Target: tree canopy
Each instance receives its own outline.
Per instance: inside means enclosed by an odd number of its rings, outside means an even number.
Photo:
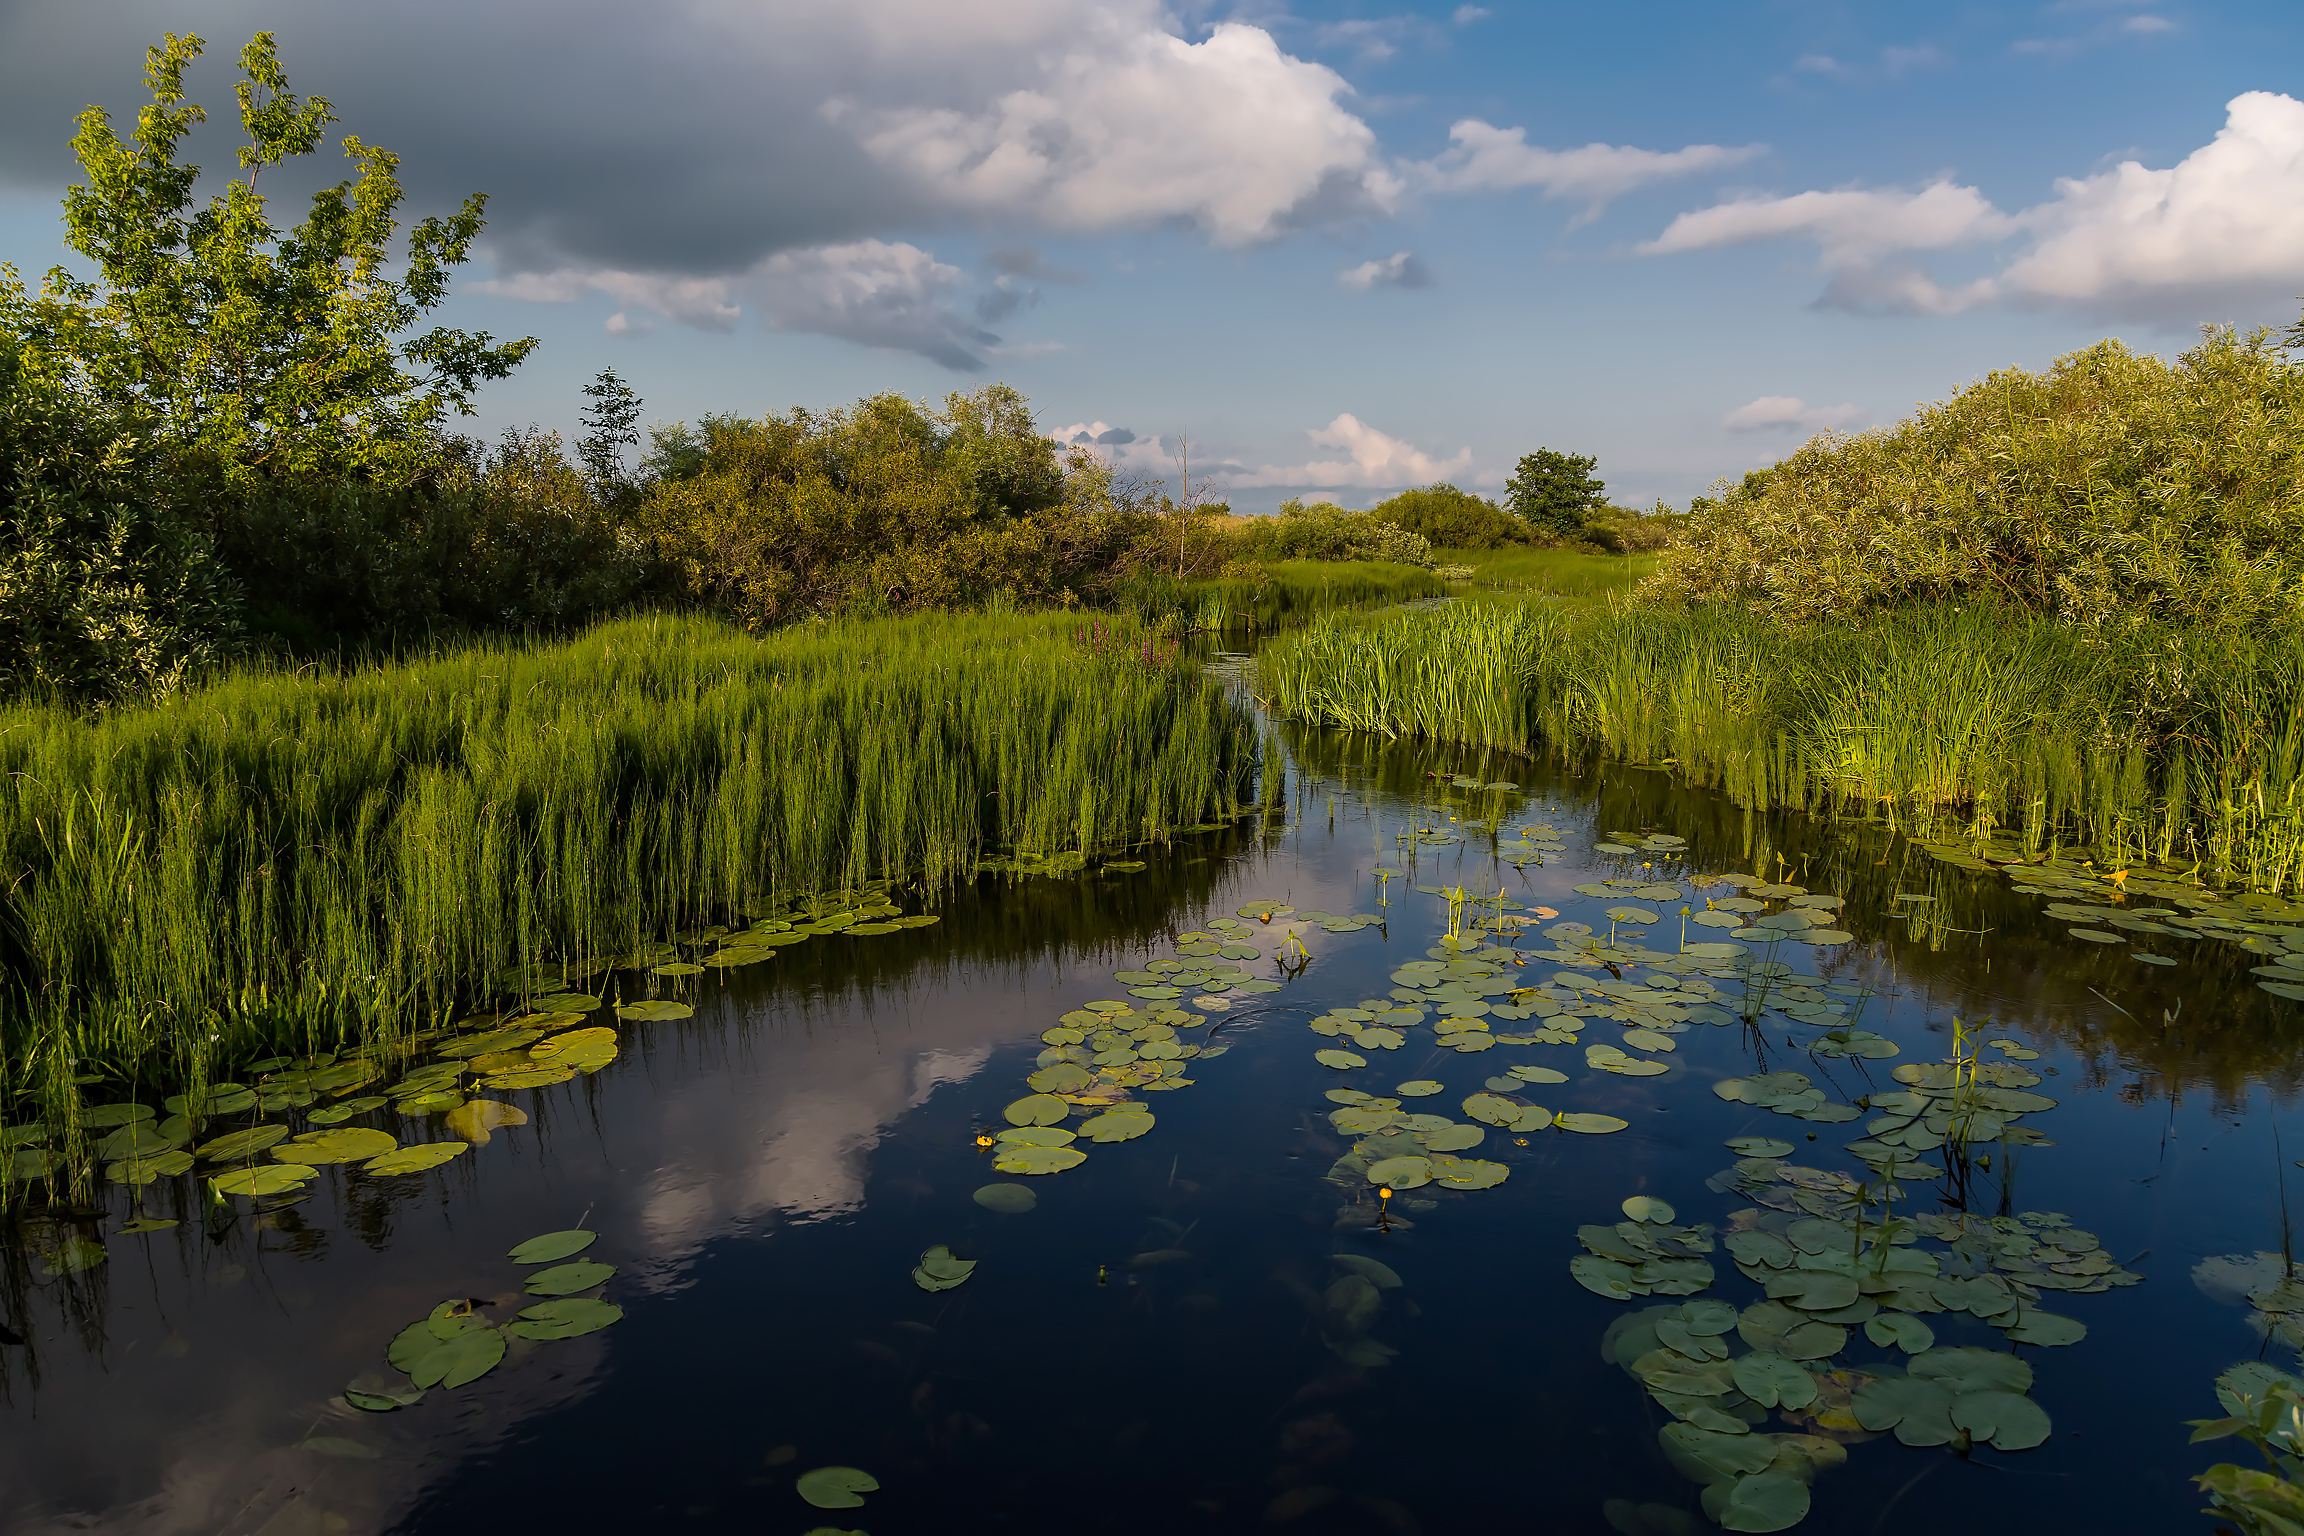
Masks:
[[[1576,536],[1591,512],[1605,505],[1605,484],[1595,473],[1595,457],[1565,454],[1543,447],[1536,452],[1522,457],[1506,487],[1506,505],[1534,531],[1564,537]]]

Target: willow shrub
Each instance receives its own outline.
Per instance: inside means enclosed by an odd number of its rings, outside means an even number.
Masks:
[[[138,710],[88,717],[36,706],[0,713],[0,1086],[38,1084],[48,1108],[69,1117],[70,1077],[94,1069],[132,1081],[206,1082],[211,1068],[285,1048],[323,1049],[433,1021],[498,992],[500,976],[574,956],[620,957],[647,941],[815,890],[878,878],[909,879],[931,895],[994,848],[1054,852],[1145,840],[1233,813],[1246,798],[1256,747],[1246,712],[1189,662],[1135,645],[1093,651],[1075,642],[1073,619],[968,615],[804,626],[759,641],[706,618],[625,620],[551,646],[476,644],[422,661],[340,674],[237,673]]]
[[[1922,599],[1984,599],[2098,629],[2157,621],[2187,628],[2245,629],[2304,617],[2304,375],[2267,336],[2214,328],[2172,364],[2108,341],[2061,359],[2043,374],[2003,369],[1892,427],[1850,436],[1824,435],[1776,465],[1693,505],[1684,533],[1646,588],[1652,596],[1741,606],[1791,619],[1823,618]]]

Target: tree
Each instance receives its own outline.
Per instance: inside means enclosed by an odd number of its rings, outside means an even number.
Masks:
[[[244,176],[195,209],[199,167],[177,163],[180,141],[207,114],[184,100],[184,71],[206,46],[198,36],[169,34],[146,55],[152,98],[124,143],[101,108],[88,107],[71,144],[89,179],[66,193],[68,243],[97,269],[93,282],[53,268],[35,298],[12,267],[0,268],[0,324],[16,337],[27,374],[86,398],[94,409],[143,428],[186,468],[203,468],[237,490],[286,479],[340,477],[387,485],[409,483],[437,458],[439,426],[450,411],[468,415],[478,383],[504,377],[538,345],[442,327],[404,336],[449,295],[449,277],[481,230],[485,196],[473,194],[454,215],[415,223],[398,276],[388,268],[401,196],[395,155],[346,134],[341,144],[358,175],[314,194],[306,220],[283,232],[271,222],[257,181],[266,169],[317,151],[334,116],[329,101],[291,94],[270,33],[258,33],[241,53],[240,117],[249,140],[236,157]]]
[[[1605,504],[1605,485],[1593,472],[1597,465],[1595,457],[1563,454],[1545,447],[1521,458],[1506,488],[1506,505],[1535,531],[1571,537],[1581,528],[1587,515]]]
[[[602,370],[582,391],[590,400],[581,415],[588,433],[578,442],[578,453],[596,493],[606,499],[625,485],[622,449],[637,444],[640,438],[636,424],[644,402],[611,368]]]
[[[1423,537],[1432,548],[1491,549],[1525,541],[1527,529],[1493,502],[1444,482],[1403,491],[1369,509],[1371,516]]]

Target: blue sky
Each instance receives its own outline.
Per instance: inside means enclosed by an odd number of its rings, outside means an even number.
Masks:
[[[2205,322],[2288,325],[2304,283],[2304,7],[2067,1],[2016,5],[1741,4],[1163,7],[1131,0],[686,0],[644,8],[587,0],[342,7],[309,0],[0,4],[0,257],[31,273],[55,262],[71,114],[88,101],[133,110],[144,43],[188,27],[210,39],[194,94],[226,107],[238,45],[269,27],[296,88],[332,98],[347,130],[401,152],[414,215],[491,192],[491,237],[443,319],[545,343],[516,379],[487,390],[476,427],[573,426],[583,380],[612,365],[636,385],[653,420],[837,404],[884,389],[924,398],[998,378],[1026,392],[1047,428],[1101,431],[1124,466],[1152,474],[1188,431],[1194,468],[1244,511],[1310,492],[1357,505],[1434,477],[1491,490],[1536,446],[1595,454],[1616,500],[1679,502],[1826,429],[1884,424],[1998,366],[2036,366],[2107,335],[2173,353]],[[229,161],[221,132],[195,158]]]

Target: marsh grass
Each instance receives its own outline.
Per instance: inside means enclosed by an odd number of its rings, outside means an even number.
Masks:
[[[1126,646],[1100,653],[1076,644],[1069,616],[942,616],[803,627],[760,640],[699,617],[625,620],[555,645],[484,644],[342,675],[243,672],[145,708],[88,718],[36,707],[0,714],[0,851],[7,877],[0,905],[0,1098],[30,1087],[51,1119],[73,1119],[74,1078],[102,1074],[107,1098],[166,1082],[198,1092],[217,1069],[275,1052],[326,1049],[438,1022],[502,992],[514,971],[546,990],[571,957],[613,959],[684,928],[768,910],[796,894],[876,880],[906,881],[928,895],[965,877],[990,850],[1096,850],[1237,814],[1249,796],[1257,744],[1246,711],[1188,664]]]
[[[1655,571],[1660,557],[1596,554],[1587,551],[1514,546],[1500,549],[1443,549],[1433,552],[1436,564],[1472,567],[1474,587],[1522,590],[1561,598],[1594,599],[1631,590]]]
[[[1336,612],[1363,612],[1446,594],[1447,584],[1426,568],[1380,561],[1281,560],[1254,566],[1254,574],[1188,582],[1152,577],[1140,578],[1120,594],[1120,605],[1146,623],[1163,623],[1206,632],[1246,631],[1275,632]]]
[[[1666,765],[1747,805],[1858,811],[1920,836],[2007,837],[2031,852],[2060,843],[2088,843],[2099,861],[2176,863],[2216,882],[2291,891],[2304,881],[2304,638],[2284,629],[2258,638],[2138,629],[2109,636],[1984,605],[1925,605],[1819,626],[1793,627],[1731,610],[1623,603],[1587,608],[1494,597],[1368,619],[1322,621],[1267,645],[1257,664],[1258,693],[1283,715],[1389,735]]]

